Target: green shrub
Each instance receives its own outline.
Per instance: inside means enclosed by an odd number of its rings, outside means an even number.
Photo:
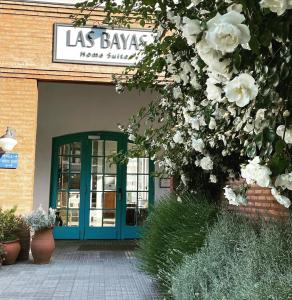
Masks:
[[[15,214],[16,210],[16,206],[15,208],[4,210],[3,211],[0,207],[0,241],[6,241],[13,240],[17,238],[16,231],[19,225],[19,221],[17,216]]]
[[[0,243],[0,266],[1,266],[3,261],[5,252],[4,249],[3,245]]]
[[[208,224],[215,219],[216,212],[215,205],[210,203],[202,196],[197,196],[188,194],[181,197],[181,202],[177,201],[177,196],[173,194],[169,194],[157,202],[152,212],[146,222],[139,244],[139,248],[137,252],[141,268],[149,274],[156,278],[161,287],[165,290],[170,289],[170,276],[172,268],[181,262],[184,254],[188,254],[195,253],[203,244],[207,231]]]
[[[198,253],[186,256],[182,264],[174,270],[172,278],[172,293],[175,299],[181,300],[202,299],[223,300],[237,300],[292,299],[292,225],[291,221],[287,224],[281,224],[274,221],[263,221],[257,224],[253,223],[245,217],[224,213],[209,233],[205,244]]]

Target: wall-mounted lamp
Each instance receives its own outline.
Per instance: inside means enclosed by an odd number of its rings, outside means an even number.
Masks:
[[[9,127],[8,126],[5,135],[1,136],[0,139],[0,147],[4,152],[11,151],[12,151],[15,146],[16,146],[17,142],[16,137],[15,139],[16,134],[15,130]]]

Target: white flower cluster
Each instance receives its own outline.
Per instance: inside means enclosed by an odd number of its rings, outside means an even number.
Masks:
[[[193,62],[183,62],[178,72],[175,66],[177,62],[173,55],[167,57],[168,70],[174,77],[175,85],[173,89],[173,98],[181,101],[185,96],[180,86],[191,82],[193,87],[201,89],[198,79],[199,72],[197,65],[199,57],[207,66],[204,70],[208,77],[206,83],[205,100],[201,102],[201,107],[195,106],[192,98],[186,98],[188,104],[177,113],[182,115],[182,122],[177,126],[172,139],[172,148],[176,145],[183,145],[185,150],[197,152],[196,166],[200,167],[204,170],[209,172],[213,170],[214,166],[212,155],[206,150],[206,141],[212,149],[219,142],[224,144],[225,148],[222,152],[223,158],[236,149],[230,147],[231,142],[238,134],[242,130],[251,136],[262,133],[270,124],[266,116],[277,115],[278,109],[269,113],[265,107],[254,110],[253,105],[259,93],[259,85],[250,70],[243,71],[230,68],[230,59],[226,58],[226,54],[233,53],[240,47],[250,51],[248,44],[251,38],[249,27],[245,24],[245,17],[242,13],[242,6],[238,4],[231,4],[226,14],[217,13],[215,17],[207,21],[205,29],[200,19],[181,18],[173,13],[169,13],[169,18],[177,27],[190,46],[194,47],[197,57],[193,57]],[[288,207],[291,201],[286,197],[281,195],[272,184],[271,177],[272,173],[268,166],[262,164],[260,157],[256,156],[241,168],[241,175],[248,184],[257,184],[262,187],[269,187],[278,202]],[[260,4],[262,8],[268,8],[279,15],[284,13],[286,9],[292,8],[287,0],[262,0]],[[232,205],[246,204],[246,198],[242,194],[237,195],[230,187],[225,187],[225,195]],[[280,125],[275,132],[288,144],[292,144],[292,126]],[[280,186],[282,190],[290,188],[291,176],[285,175],[276,179],[276,186]],[[206,123],[202,107],[211,108],[213,112]],[[214,131],[214,136],[202,136],[205,126]],[[223,125],[221,129],[219,123],[229,124],[232,117],[233,125],[228,132]],[[217,182],[216,175],[210,175],[210,182]],[[241,144],[245,147],[249,146],[248,140],[243,140]],[[201,40],[197,42],[198,34],[202,36]],[[198,6],[199,2],[190,6]],[[186,134],[186,128],[189,128]]]
[[[43,206],[39,206],[39,208],[30,214],[26,216],[25,217],[25,222],[35,231],[36,231],[54,227],[56,216],[56,210],[52,208],[49,208],[49,212],[47,214],[42,207]]]
[[[291,62],[290,39],[280,34],[280,30],[274,32],[275,14],[283,16],[279,26],[287,20],[285,12],[291,8],[292,0],[262,0],[257,2],[253,8],[247,8],[244,1],[240,4],[234,0],[192,0],[188,7],[182,8],[180,0],[175,0],[168,6],[156,29],[159,37],[156,42],[168,41],[161,46],[156,57],[151,51],[150,65],[154,66],[157,58],[163,62],[163,72],[158,75],[165,76],[167,82],[161,90],[162,96],[156,110],[152,109],[148,119],[153,127],[139,136],[135,125],[124,129],[130,140],[153,146],[157,165],[171,174],[181,174],[181,180],[186,187],[189,180],[183,172],[185,166],[191,164],[208,174],[211,184],[221,180],[220,175],[241,175],[248,184],[255,184],[270,189],[277,201],[288,208],[290,201],[284,194],[291,189],[291,157],[287,159],[289,166],[276,172],[270,167],[277,148],[285,147],[286,153],[292,150],[292,129],[288,96],[281,86],[281,78],[288,87],[289,66]],[[246,204],[246,198],[243,194],[232,191],[231,187],[225,187],[225,196],[235,205]],[[253,22],[258,22],[267,24],[267,32],[256,29]],[[155,11],[161,13],[165,10],[156,4]],[[273,23],[271,29],[266,22],[269,17]],[[262,13],[262,21],[254,17]],[[162,34],[168,32],[164,39]]]
[[[229,204],[238,206],[241,205],[246,205],[247,203],[247,199],[244,195],[238,194],[236,194],[233,190],[233,189],[228,186],[224,187],[224,195],[229,202]]]
[[[292,1],[290,0],[262,0],[260,3],[261,7],[270,9],[270,10],[280,16],[280,15],[284,14],[287,9],[292,9]]]

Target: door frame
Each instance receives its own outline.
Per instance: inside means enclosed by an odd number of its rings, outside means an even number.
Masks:
[[[51,180],[50,185],[50,207],[55,207],[57,199],[58,161],[58,147],[66,143],[81,142],[81,160],[80,187],[80,199],[85,199],[85,201],[80,201],[79,216],[79,227],[56,227],[54,230],[55,239],[135,239],[140,237],[141,226],[126,226],[126,187],[127,165],[117,164],[117,189],[116,212],[116,222],[115,233],[112,228],[108,228],[104,227],[100,234],[90,234],[96,227],[88,229],[85,235],[85,228],[89,218],[90,181],[88,177],[90,173],[91,163],[91,141],[90,136],[95,136],[102,140],[117,140],[118,151],[126,151],[128,143],[132,143],[128,139],[127,135],[119,132],[105,131],[89,131],[64,135],[52,138]],[[154,203],[154,176],[150,175],[154,172],[154,163],[149,160],[149,175],[148,206],[148,215],[152,208]],[[121,187],[121,200],[118,199],[118,191]]]

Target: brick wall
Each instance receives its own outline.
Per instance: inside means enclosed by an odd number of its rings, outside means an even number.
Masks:
[[[13,151],[19,154],[19,167],[16,169],[0,169],[0,207],[7,208],[17,205],[19,213],[24,213],[30,210],[33,204],[33,195],[35,156],[35,148],[37,117],[37,81],[29,79],[0,78],[0,136],[4,134],[7,126],[14,128],[16,132],[18,144]]]
[[[256,185],[251,185],[247,193],[248,202],[246,206],[241,206],[227,205],[228,209],[236,212],[240,212],[242,214],[254,217],[261,216],[266,216],[276,218],[284,218],[288,217],[289,213],[289,209],[286,208],[278,203],[271,194],[271,189],[267,188],[263,188]],[[242,183],[242,181],[231,181],[227,183],[232,187],[236,187]]]
[[[69,18],[71,14],[79,12],[72,6],[57,5],[36,3],[0,0],[0,39],[1,43],[0,50],[0,77],[16,77],[55,81],[74,81],[108,83],[112,82],[112,75],[121,73],[125,67],[117,66],[110,66],[83,64],[55,63],[52,61],[53,49],[53,26],[55,23],[72,24],[72,20]],[[105,14],[102,10],[97,10],[92,15],[93,20],[87,24],[100,24],[104,18]]]

